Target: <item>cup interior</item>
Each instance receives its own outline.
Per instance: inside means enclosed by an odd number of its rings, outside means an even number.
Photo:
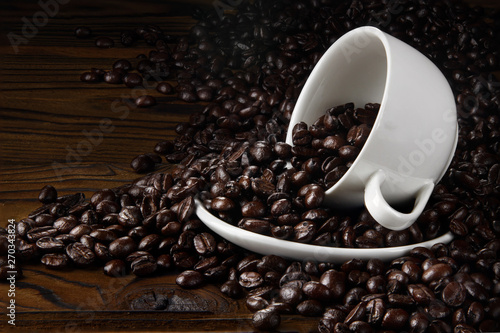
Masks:
[[[363,106],[367,103],[382,103],[387,79],[388,62],[386,50],[383,42],[372,30],[355,30],[341,38],[326,52],[315,67],[307,81],[298,99],[290,120],[291,128],[297,123],[302,121],[310,125],[316,121],[327,109],[337,105],[354,102],[356,106]],[[287,134],[287,142],[292,143],[291,130]]]

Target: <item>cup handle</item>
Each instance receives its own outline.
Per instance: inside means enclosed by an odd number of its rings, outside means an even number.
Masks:
[[[386,178],[386,172],[380,169],[372,174],[368,180],[365,189],[364,197],[365,205],[374,219],[383,226],[392,230],[402,230],[407,228],[412,225],[414,221],[418,218],[423,211],[430,197],[434,188],[434,184],[431,180],[426,180],[422,187],[417,191],[414,207],[410,213],[402,213],[396,210],[389,205],[383,196],[381,190],[381,186]]]

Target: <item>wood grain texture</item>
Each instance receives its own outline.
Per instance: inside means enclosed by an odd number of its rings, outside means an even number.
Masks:
[[[146,23],[156,24],[171,34],[185,34],[194,22],[190,15],[195,4],[212,5],[212,1],[196,0],[180,2],[159,0],[135,1],[72,0],[59,7],[56,14],[16,51],[9,43],[8,33],[22,34],[24,18],[32,19],[41,9],[36,1],[19,0],[0,3],[0,225],[5,226],[9,218],[19,221],[40,205],[36,199],[41,187],[52,183],[62,195],[81,191],[88,197],[96,190],[126,184],[138,176],[130,170],[129,161],[137,154],[151,151],[157,141],[173,137],[176,123],[187,120],[191,113],[202,108],[203,103],[191,104],[178,101],[175,97],[162,95],[152,90],[147,92],[158,98],[158,105],[147,109],[134,108],[122,102],[137,93],[121,85],[84,84],[78,79],[81,73],[93,67],[109,69],[118,58],[134,59],[137,54],[149,52],[151,48],[142,42],[130,48],[117,47],[105,50],[94,48],[94,38],[82,40],[74,38],[73,29],[81,24],[92,27],[95,36],[108,34],[117,41],[120,31]],[[251,331],[251,314],[246,308],[243,300],[235,301],[223,296],[214,285],[197,290],[184,290],[175,285],[175,274],[142,279],[132,275],[116,278],[105,276],[100,268],[53,271],[35,263],[24,266],[25,277],[16,282],[17,331],[33,330],[85,332],[90,331]],[[316,327],[318,319],[298,316],[283,316],[280,330],[308,332]],[[0,331],[8,330],[5,313],[8,285],[1,283],[0,288]],[[470,0],[471,4],[499,8],[498,1]],[[167,171],[169,166],[165,165],[159,170]]]
[[[139,153],[152,152],[155,142],[175,136],[175,124],[188,120],[189,114],[203,107],[202,103],[192,104],[180,102],[173,96],[162,95],[153,90],[147,91],[159,100],[156,106],[146,109],[136,109],[121,101],[141,93],[120,85],[86,84],[79,80],[79,75],[93,67],[108,69],[119,58],[133,59],[139,54],[149,52],[152,48],[141,42],[130,48],[117,47],[104,50],[94,47],[94,39],[77,40],[73,34],[75,27],[82,25],[91,26],[95,36],[108,35],[118,41],[120,32],[147,23],[155,24],[171,34],[185,34],[194,22],[190,16],[193,4],[211,5],[211,1],[170,2],[166,1],[91,1],[73,0],[59,8],[59,12],[40,28],[37,34],[15,52],[6,37],[10,31],[22,35],[23,17],[31,19],[40,9],[36,2],[26,0],[0,4],[0,179],[0,225],[5,226],[9,218],[19,221],[41,204],[36,200],[39,191],[45,184],[53,184],[61,195],[82,192],[89,198],[95,190],[123,185],[138,177],[130,168],[130,160]],[[247,310],[243,300],[236,301],[223,296],[216,286],[210,285],[198,290],[184,290],[175,284],[176,273],[144,279],[129,275],[115,279],[104,275],[101,268],[54,271],[37,264],[28,264],[24,267],[24,277],[16,282],[16,331],[38,330],[66,332],[107,331],[251,331],[251,313]],[[282,330],[306,331],[317,325],[318,318],[283,317]],[[0,332],[11,328],[6,321],[5,310],[9,301],[7,284],[1,283],[0,288]],[[164,164],[158,171],[167,171],[170,167]]]

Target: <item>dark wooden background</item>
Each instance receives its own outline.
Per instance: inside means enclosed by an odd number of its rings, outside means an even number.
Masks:
[[[115,48],[101,50],[94,46],[94,39],[77,40],[72,33],[77,26],[86,25],[92,28],[95,36],[108,35],[117,41],[122,30],[147,23],[156,24],[170,34],[185,34],[194,22],[190,15],[197,2],[210,7],[213,1],[133,1],[61,0],[55,15],[34,33],[15,52],[7,37],[10,32],[23,37],[24,17],[30,21],[42,10],[37,1],[1,1],[0,8],[0,226],[6,226],[8,219],[20,220],[39,205],[36,199],[40,188],[47,184],[53,184],[61,194],[84,192],[88,198],[95,190],[126,184],[138,176],[130,170],[130,160],[139,153],[151,152],[156,142],[173,136],[176,123],[186,120],[191,112],[203,108],[202,104],[188,104],[177,101],[174,97],[151,91],[158,99],[158,106],[146,109],[129,109],[129,113],[117,112],[115,101],[124,96],[130,96],[131,90],[122,85],[86,84],[79,80],[80,74],[92,67],[109,69],[118,58],[133,58],[140,53],[147,53],[151,48],[142,42],[131,48],[123,48],[118,42]],[[28,330],[47,329],[53,331],[148,331],[152,330],[175,331],[251,331],[250,315],[243,302],[226,299],[213,285],[194,291],[183,290],[175,285],[175,275],[142,279],[131,276],[116,279],[105,276],[100,269],[56,271],[46,269],[41,265],[27,265],[24,269],[25,277],[16,282],[16,329]],[[318,319],[285,315],[281,329],[285,331],[310,331],[316,327]],[[88,150],[88,139],[84,133],[99,129],[99,124],[103,119],[111,123],[113,130],[103,134],[102,139]],[[0,284],[0,331],[8,327],[4,313],[9,299],[6,284]],[[488,7],[500,5],[497,1],[468,1]],[[84,152],[75,159],[77,149]],[[161,305],[166,297],[168,301],[166,307]],[[155,306],[165,309],[154,310]]]

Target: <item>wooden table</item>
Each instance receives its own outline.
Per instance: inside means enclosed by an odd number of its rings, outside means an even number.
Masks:
[[[92,67],[108,69],[119,58],[133,58],[140,53],[147,53],[151,48],[142,42],[130,48],[97,49],[93,39],[75,39],[73,32],[78,25],[89,25],[96,35],[108,35],[118,40],[120,31],[146,23],[156,24],[170,34],[184,34],[194,22],[190,15],[194,2],[172,2],[157,0],[135,1],[58,0],[58,6],[43,8],[35,1],[17,0],[10,3],[1,2],[0,89],[0,225],[6,226],[10,218],[19,221],[41,204],[36,200],[39,190],[46,184],[54,184],[61,195],[83,191],[88,198],[95,190],[126,184],[138,176],[129,167],[131,159],[139,153],[151,152],[157,141],[174,137],[175,124],[187,120],[190,113],[203,107],[202,103],[190,104],[180,102],[175,98],[150,91],[158,100],[158,105],[145,109],[130,108],[125,112],[116,110],[116,101],[131,94],[131,90],[122,85],[86,84],[79,80],[80,74]],[[237,301],[225,298],[214,285],[192,291],[183,290],[175,284],[175,274],[150,278],[138,278],[132,275],[121,278],[111,278],[103,274],[101,269],[56,271],[47,269],[40,265],[29,264],[24,267],[24,277],[15,282],[16,328],[24,330],[121,331],[193,331],[200,330],[223,331],[252,331],[250,323],[251,314],[246,308],[243,300]],[[316,327],[318,319],[295,316],[283,316],[281,330],[310,331]],[[0,330],[8,328],[5,310],[10,300],[7,283],[0,285]],[[14,34],[21,38],[16,49],[11,46],[8,36],[15,38]],[[37,31],[30,30],[27,22],[39,19]],[[482,1],[482,5],[499,7],[496,1]],[[57,3],[53,0],[40,3]]]
[[[36,200],[39,191],[45,184],[53,184],[60,194],[83,192],[88,197],[96,190],[126,184],[139,176],[130,169],[130,160],[139,153],[152,152],[157,141],[175,137],[174,127],[204,105],[182,103],[174,97],[151,91],[159,103],[153,108],[118,111],[114,103],[123,97],[130,97],[131,90],[123,85],[87,84],[80,81],[80,74],[93,67],[109,69],[115,60],[122,58],[132,59],[140,53],[146,53],[153,48],[142,42],[131,48],[123,48],[118,42],[115,48],[99,49],[94,46],[94,39],[77,39],[74,35],[74,28],[82,24],[91,27],[95,36],[106,35],[118,40],[121,31],[147,23],[156,24],[170,34],[185,34],[194,22],[190,15],[195,4],[151,0],[138,2],[73,0],[60,6],[53,16],[31,36],[15,50],[6,36],[12,32],[23,38],[24,17],[31,21],[43,10],[33,1],[18,1],[1,5],[1,36],[0,163],[0,225],[5,226],[10,218],[19,221],[41,204]],[[224,297],[214,285],[192,291],[183,290],[175,284],[175,274],[143,279],[131,275],[121,278],[112,278],[103,274],[102,269],[55,271],[40,265],[30,264],[23,267],[25,277],[16,281],[16,328],[80,331],[96,330],[103,331],[194,331],[199,330],[222,331],[251,331],[251,314],[246,308],[243,300],[237,301]],[[316,326],[317,320],[292,316],[284,319],[283,329],[308,329]],[[0,312],[4,313],[9,301],[7,283],[0,285]],[[0,331],[8,327],[6,316],[1,314]]]

